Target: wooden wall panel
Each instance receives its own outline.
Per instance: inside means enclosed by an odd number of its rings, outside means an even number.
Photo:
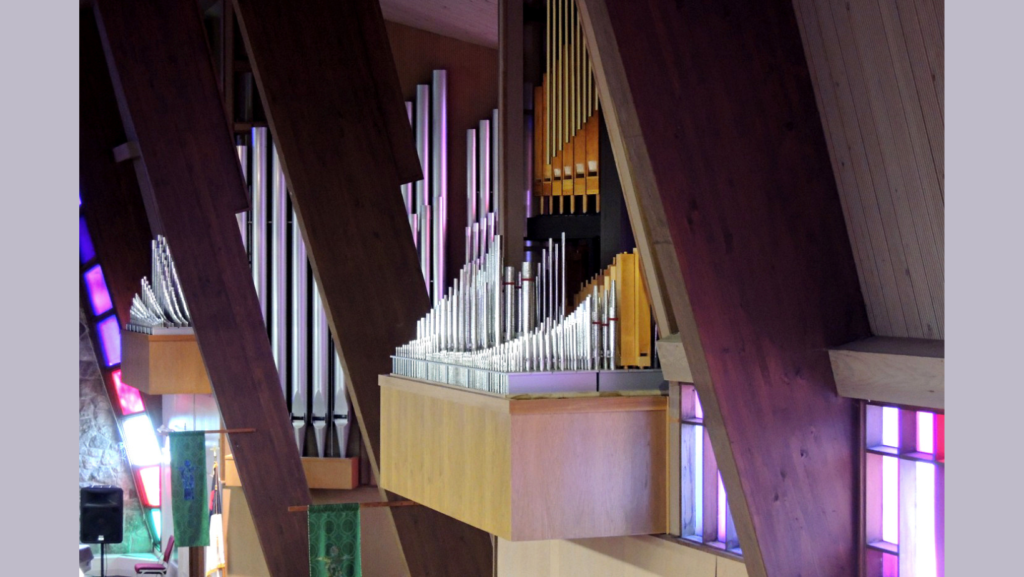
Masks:
[[[881,336],[941,339],[944,335],[944,53],[942,4],[926,0],[793,0],[797,15],[833,166],[873,332]]]
[[[448,70],[448,208],[449,236],[446,254],[448,284],[455,278],[465,258],[465,240],[462,232],[466,219],[467,155],[466,130],[477,127],[479,120],[491,118],[492,110],[498,106],[498,50],[469,43],[393,22],[386,22],[387,32],[404,99],[415,101],[416,84],[430,84],[432,70],[443,69]]]
[[[376,0],[289,2],[282,0],[235,0],[236,13],[279,155],[336,346],[344,369],[352,402],[375,476],[379,479],[380,433],[380,394],[376,376],[390,371],[390,358],[396,347],[415,336],[415,324],[429,306],[398,186],[421,176],[406,174],[403,158],[416,158],[413,136],[401,98],[407,84],[388,50],[390,37]],[[492,545],[487,534],[421,506],[390,510],[412,575],[486,575],[492,568]],[[450,182],[451,198],[465,196]],[[416,46],[409,46],[410,62],[417,62]],[[455,87],[459,82],[450,71],[449,80]],[[400,123],[405,136],[396,137]]]
[[[137,143],[142,156],[133,161],[140,187],[150,209],[151,227],[165,234],[172,249],[202,355],[226,428],[255,427],[255,433],[230,436],[231,449],[246,489],[261,546],[272,576],[308,576],[308,558],[294,553],[308,549],[307,529],[301,518],[287,512],[288,506],[309,504],[310,500],[277,375],[244,248],[239,240],[235,213],[245,208],[244,183],[216,82],[211,57],[197,5],[170,1],[136,2],[129,0],[99,0],[95,5],[96,18],[127,137]]]
[[[837,397],[826,348],[868,336],[868,321],[793,6],[788,0],[722,5],[716,2],[667,3],[654,1],[581,0],[580,10],[614,149],[624,182],[645,183],[625,190],[627,196],[652,199],[629,207],[632,221],[664,222],[659,232],[675,254],[680,281],[664,284],[694,377],[750,575],[848,576],[857,573],[857,414],[854,402]],[[660,258],[652,264],[664,275],[672,272]]]
[[[653,536],[513,542],[498,538],[497,553],[498,562],[496,577],[745,577],[747,573],[742,562],[732,560],[692,547]]]

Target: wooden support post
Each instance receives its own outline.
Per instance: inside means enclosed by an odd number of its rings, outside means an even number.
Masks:
[[[133,162],[154,231],[165,235],[171,245],[201,351],[226,428],[237,428],[259,423],[257,432],[228,438],[246,493],[268,568],[275,577],[309,575],[308,556],[299,553],[308,550],[307,530],[301,519],[287,513],[286,506],[311,502],[258,303],[245,252],[239,238],[235,213],[247,209],[244,184],[213,69],[212,61],[197,5],[170,1],[97,0],[94,11],[127,139],[138,143],[142,156]]]
[[[390,357],[397,346],[414,338],[416,322],[429,308],[411,235],[396,232],[409,229],[399,185],[420,178],[419,164],[379,3],[374,0],[293,3],[286,0],[235,0],[236,13],[306,243],[313,273],[323,301],[374,476],[379,479],[380,431],[380,394],[377,375],[390,372]],[[490,575],[492,564],[491,539],[484,533],[423,506],[390,510],[411,575]],[[381,498],[400,499],[389,494]]]
[[[499,196],[496,200],[500,210],[498,227],[505,240],[505,266],[516,266],[524,260],[524,253],[526,186],[526,168],[524,133],[524,15],[523,0],[499,0],[498,12],[499,24],[499,72],[498,123],[499,153],[498,186]]]
[[[665,3],[652,0],[579,0],[581,18],[630,215],[641,251],[655,252],[645,263],[652,300],[663,335],[676,332],[661,322],[669,312],[676,321],[702,405],[750,576],[791,575],[847,576],[857,574],[857,428],[856,402],[837,397],[826,348],[868,336],[868,322],[792,3],[778,0],[721,6],[710,2]]]

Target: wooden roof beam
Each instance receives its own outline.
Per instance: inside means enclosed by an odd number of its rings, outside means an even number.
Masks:
[[[291,2],[287,0],[234,0],[237,16],[307,248],[314,275],[342,364],[353,406],[375,475],[379,479],[380,433],[380,393],[377,376],[391,371],[390,357],[397,346],[414,338],[416,321],[428,311],[429,304],[399,189],[400,184],[420,178],[420,168],[381,11],[377,0]],[[445,575],[483,576],[493,573],[492,541],[487,534],[423,506],[390,510],[412,576]],[[391,493],[381,498],[401,499]]]
[[[94,12],[127,140],[137,143],[140,156],[132,160],[153,231],[166,236],[172,249],[202,355],[226,428],[255,428],[256,432],[228,438],[243,483],[268,568],[275,577],[309,575],[307,529],[303,519],[286,511],[289,506],[310,504],[310,497],[293,435],[246,256],[238,234],[235,213],[247,209],[245,187],[219,91],[197,4],[172,1],[96,0]],[[108,144],[103,154],[113,155]]]
[[[644,260],[664,282],[650,290],[659,325],[666,315],[675,320],[662,334],[678,332],[698,391],[750,576],[806,575],[843,577],[858,574],[858,432],[856,403],[836,395],[827,348],[869,336],[867,318],[792,3],[786,0],[741,3],[579,0],[581,18],[632,223],[647,226],[649,255]]]

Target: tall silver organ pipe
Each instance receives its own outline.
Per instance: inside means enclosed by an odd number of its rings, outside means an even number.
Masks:
[[[350,422],[349,406],[345,390],[345,380],[343,368],[340,357],[335,347],[331,347],[331,355],[333,362],[333,374],[334,378],[333,397],[334,401],[333,410],[333,419],[338,450],[339,455],[344,456],[348,441]]]
[[[302,454],[305,438],[306,392],[308,381],[306,358],[308,354],[307,332],[308,312],[307,294],[308,290],[308,272],[306,251],[298,221],[293,210],[292,215],[292,236],[293,240],[291,254],[292,269],[291,280],[291,351],[292,397],[291,412],[298,450]]]
[[[491,122],[491,144],[490,146],[491,160],[492,195],[492,210],[496,215],[501,211],[498,209],[499,197],[499,188],[500,184],[499,175],[499,151],[498,125],[498,111],[496,108],[492,111]]]
[[[477,186],[477,164],[476,160],[477,150],[477,133],[476,129],[469,129],[467,132],[467,227],[471,227],[478,219],[477,212],[478,195],[476,190]]]
[[[415,183],[416,210],[417,214],[419,238],[417,245],[420,252],[420,264],[426,288],[429,295],[431,287],[431,250],[432,242],[428,208],[430,204],[429,185],[431,174],[429,170],[430,166],[430,85],[418,85],[416,91],[415,114],[415,131],[416,147],[420,160],[423,179]]]
[[[286,181],[276,146],[274,146],[272,157],[271,198],[272,213],[271,218],[272,232],[272,242],[270,246],[271,257],[270,334],[272,349],[277,366],[283,394],[287,396],[288,365],[287,330],[287,308],[288,304],[285,300],[288,280],[286,267],[287,257],[287,239],[288,195]]]
[[[491,156],[490,152],[491,148],[491,128],[489,120],[479,120],[477,132],[479,136],[478,177],[479,202],[478,200],[479,214],[482,219],[492,211],[491,203]]]
[[[267,244],[266,240],[267,168],[268,146],[267,138],[269,129],[263,127],[252,128],[253,167],[252,174],[252,204],[251,208],[252,216],[252,227],[250,235],[250,247],[252,274],[263,318],[267,321]]]
[[[244,144],[237,144],[236,150],[239,157],[240,165],[243,177],[248,184],[249,180],[248,165],[248,156],[247,151],[248,147]],[[248,250],[248,233],[247,212],[243,211],[236,215],[244,247]]]
[[[414,190],[414,183],[407,183],[402,185],[402,195],[406,212],[410,217],[410,226],[412,226],[411,216],[414,212],[415,207]],[[406,107],[407,117],[411,126],[413,122],[413,102],[405,102]]]
[[[447,75],[445,70],[433,70],[431,100],[433,121],[431,128],[431,182],[433,222],[433,241],[432,245],[433,273],[433,284],[432,291],[434,304],[439,304],[444,294],[446,233],[447,229],[446,217],[447,207]]]
[[[322,299],[317,282],[313,279],[313,318],[312,359],[313,365],[312,384],[312,421],[314,428],[317,445],[318,456],[323,457],[326,437],[329,353],[328,346],[328,325]]]

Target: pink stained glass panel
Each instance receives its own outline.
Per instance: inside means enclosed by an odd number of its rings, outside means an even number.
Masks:
[[[112,372],[112,378],[113,378],[122,414],[126,416],[144,411],[145,407],[139,391],[135,388],[122,382],[121,377],[121,369]]]
[[[142,489],[141,496],[143,504],[148,507],[160,507],[161,503],[160,469],[159,465],[155,465],[139,469],[138,470],[140,485]]]
[[[84,279],[91,305],[95,316],[100,316],[112,309],[112,301],[100,265],[96,265],[88,269],[84,274]]]

